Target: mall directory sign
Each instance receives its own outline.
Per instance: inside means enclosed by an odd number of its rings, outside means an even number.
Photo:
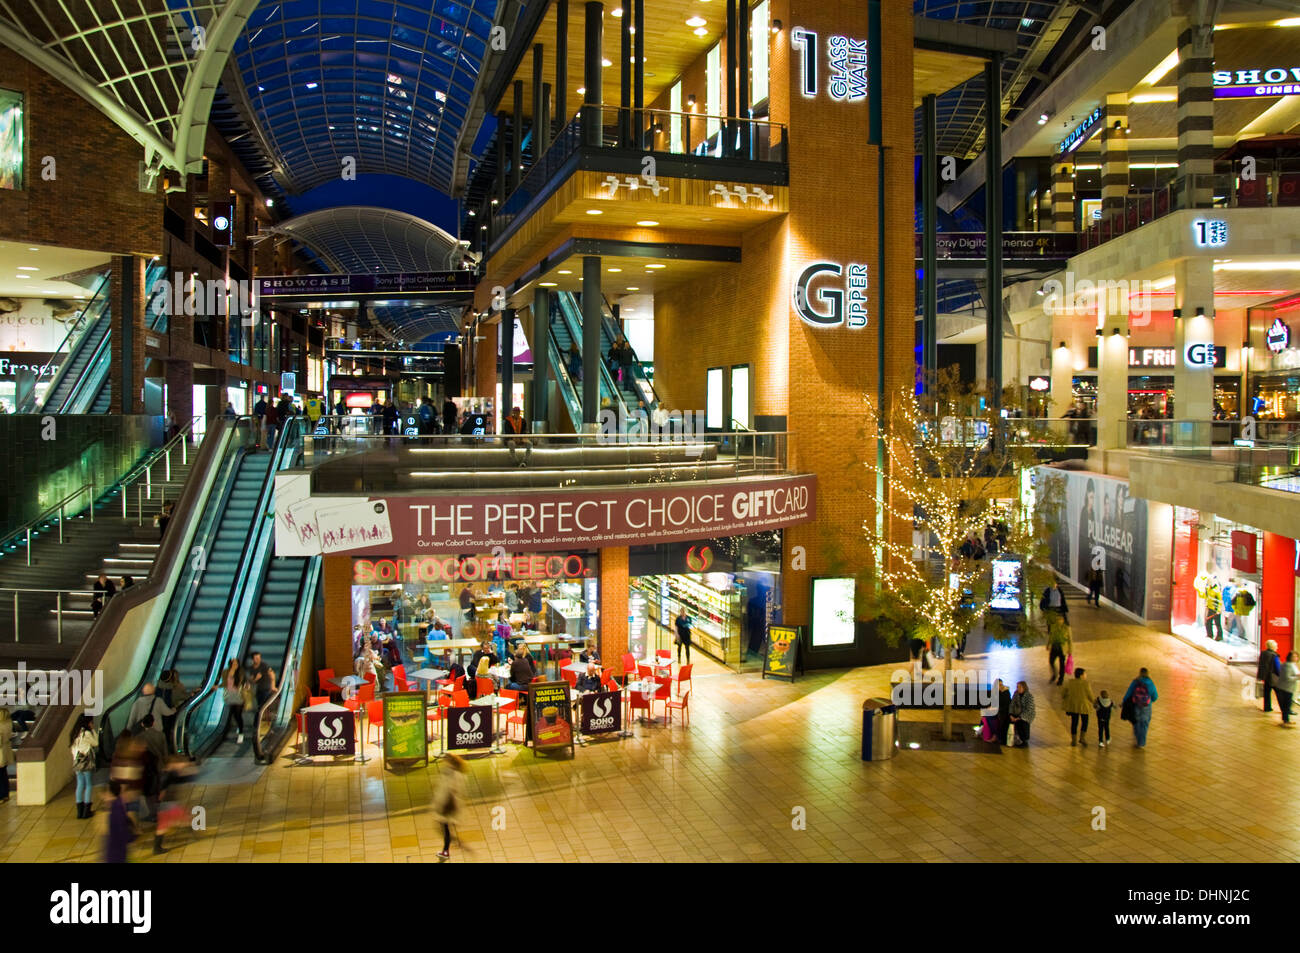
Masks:
[[[769,675],[794,680],[800,641],[802,633],[801,626],[769,625],[764,655],[764,662],[761,677],[765,678]]]
[[[452,553],[496,549],[539,551],[584,549],[746,535],[809,522],[815,517],[816,476],[810,475],[762,477],[670,486],[657,485],[626,490],[566,489],[437,496],[312,496],[309,473],[276,475],[276,554],[283,557],[346,553],[383,556],[399,553]]]
[[[394,762],[427,761],[426,695],[422,692],[393,692],[383,694],[383,758],[385,767]]]
[[[572,752],[574,740],[573,714],[568,682],[535,682],[529,686],[529,725],[535,753],[541,750],[568,747]]]
[[[621,693],[616,691],[594,692],[583,695],[579,700],[579,730],[581,734],[590,735],[620,731],[622,727]]]

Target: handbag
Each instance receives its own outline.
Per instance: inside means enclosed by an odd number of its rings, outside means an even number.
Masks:
[[[1074,671],[1074,665],[1072,653],[1068,654],[1067,655],[1064,666],[1064,673],[1067,675],[1072,675]]]
[[[1132,722],[1135,720],[1135,707],[1131,699],[1127,699],[1122,703],[1120,715],[1121,720]]]
[[[1256,679],[1255,684],[1255,692],[1254,696],[1257,700],[1263,698],[1265,694],[1265,685],[1263,680]]]

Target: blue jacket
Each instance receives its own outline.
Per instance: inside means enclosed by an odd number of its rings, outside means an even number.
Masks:
[[[1124,703],[1130,701],[1135,689],[1139,682],[1144,683],[1149,695],[1150,702],[1155,703],[1158,699],[1158,694],[1155,686],[1151,679],[1146,677],[1135,678],[1131,683],[1123,699]]]

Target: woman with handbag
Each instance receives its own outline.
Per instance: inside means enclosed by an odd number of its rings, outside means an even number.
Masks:
[[[223,674],[223,695],[227,710],[227,716],[221,741],[225,741],[232,726],[236,729],[236,744],[242,744],[244,740],[244,727],[243,714],[246,701],[245,696],[246,684],[242,667],[236,658],[230,658]]]
[[[93,720],[88,714],[82,714],[78,719],[70,735],[70,744],[75,776],[75,796],[78,819],[87,819],[93,816],[93,774],[97,764],[98,732],[94,729]]]
[[[1064,694],[1065,710],[1071,721],[1071,746],[1076,746],[1080,740],[1086,740],[1089,716],[1095,705],[1095,700],[1083,668],[1077,668],[1074,673],[1074,678],[1066,685]]]

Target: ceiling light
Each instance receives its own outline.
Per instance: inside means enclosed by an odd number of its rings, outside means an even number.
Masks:
[[[687,26],[693,27],[701,27],[706,25],[707,21],[703,18],[696,15],[685,21]]]
[[[621,268],[611,267],[606,270],[610,273],[619,273],[623,270]]]
[[[611,11],[611,16],[616,18],[620,18],[623,16],[624,12],[622,7],[617,7]]]
[[[35,266],[18,266],[18,270],[25,271],[37,271],[40,269]]]
[[[305,87],[309,90],[313,90],[318,87],[318,83],[314,82],[308,82]]]
[[[29,279],[32,277],[29,275],[23,274],[19,274],[15,276],[20,279]]]
[[[585,87],[578,87],[576,91],[578,95],[585,95],[586,91]]]
[[[639,226],[646,227],[653,227],[659,225],[659,222],[652,220],[642,220],[635,223]]]
[[[592,215],[598,215],[603,214],[603,210],[597,209],[589,209],[585,214]]]
[[[1034,27],[1035,22],[1034,18],[1022,17],[1020,21],[1021,27],[1026,29]]]
[[[570,270],[559,270],[556,274],[565,275],[571,275],[574,273]]]
[[[693,31],[696,36],[706,36],[708,32],[705,27],[698,27]]]
[[[39,247],[33,246],[29,246],[28,249],[30,251],[39,251]]]
[[[1039,115],[1038,122],[1039,125],[1045,125],[1049,121],[1050,117],[1048,113],[1045,112]]]
[[[607,58],[602,58],[602,67],[608,68],[612,66],[612,61]]]
[[[657,264],[648,264],[646,269],[662,269],[667,266],[664,264]]]
[[[625,289],[629,292],[634,292],[640,290],[638,286],[629,286]]]
[[[770,30],[773,35],[777,35],[782,31],[783,27],[782,21],[779,19],[773,19]]]
[[[557,287],[557,283],[553,282],[539,282],[540,287],[548,288]]]

